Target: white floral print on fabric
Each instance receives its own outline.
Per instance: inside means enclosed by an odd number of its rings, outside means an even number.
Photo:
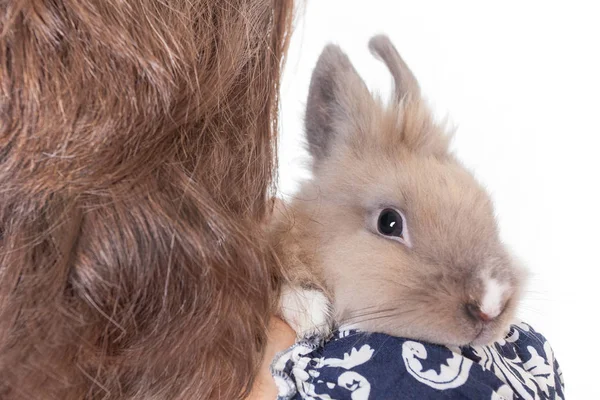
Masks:
[[[439,373],[432,369],[425,369],[421,361],[427,359],[427,352],[426,348],[422,343],[411,341],[405,341],[402,346],[402,356],[404,360],[406,370],[417,380],[433,388],[442,390],[453,388],[460,386],[466,382],[468,378],[470,369],[473,364],[472,361],[455,353],[440,366]]]
[[[375,351],[366,344],[357,349],[352,347],[350,352],[342,354],[342,358],[307,357],[307,355],[316,349],[321,340],[317,338],[311,338],[300,342],[276,356],[271,366],[271,371],[274,377],[279,391],[278,399],[289,399],[298,393],[302,393],[302,398],[325,400],[333,400],[334,398],[325,393],[317,393],[314,381],[320,385],[325,384],[329,389],[340,388],[348,392],[351,400],[368,400],[370,392],[370,386],[367,380],[358,373],[351,371],[342,372],[331,381],[319,380],[321,368],[336,368],[346,370],[350,370],[355,367],[368,362]],[[294,379],[282,372],[285,366],[291,364],[291,374]]]
[[[271,368],[279,389],[279,400],[300,399],[329,400],[358,400],[394,398],[398,395],[410,399],[427,399],[446,398],[507,400],[526,399],[564,399],[564,385],[560,369],[549,344],[544,337],[524,323],[512,326],[506,338],[489,346],[452,348],[374,333],[369,334],[350,330],[340,331],[323,344],[322,338],[310,338],[302,341],[276,356]]]
[[[559,386],[563,386],[562,377],[549,342],[536,336],[528,336],[523,334],[530,332],[531,328],[525,324],[521,323],[515,325],[506,339],[491,346],[469,347],[465,352],[470,352],[479,358],[478,363],[495,374],[500,379],[510,385],[518,398],[529,400],[540,398],[547,399],[562,399],[561,395],[556,393],[557,380]],[[536,339],[534,343],[524,346],[526,350],[527,361],[522,360],[520,355],[511,350],[513,344],[518,343],[522,336],[527,338],[532,337]]]

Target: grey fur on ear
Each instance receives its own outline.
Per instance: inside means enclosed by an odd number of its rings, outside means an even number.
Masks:
[[[370,105],[373,99],[367,87],[360,77],[347,56],[337,45],[329,44],[323,50],[318,60],[311,79],[305,117],[306,133],[310,151],[316,162],[328,156],[331,151],[333,141],[339,136],[347,135],[353,128],[357,128],[355,123],[360,116],[369,113],[361,111]]]
[[[369,48],[374,56],[384,62],[392,75],[395,83],[395,97],[397,101],[401,101],[404,97],[408,95],[416,98],[420,97],[420,88],[417,80],[408,66],[404,61],[387,35],[376,35],[369,40]]]

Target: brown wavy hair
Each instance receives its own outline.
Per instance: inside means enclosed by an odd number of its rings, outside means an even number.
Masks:
[[[101,0],[13,0],[0,3],[0,399],[241,399],[248,391],[262,351],[275,288],[276,264],[262,237],[260,227],[271,206],[280,67],[287,46],[292,0]]]

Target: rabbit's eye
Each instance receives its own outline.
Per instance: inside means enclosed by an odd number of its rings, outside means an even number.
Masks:
[[[398,241],[411,248],[411,243],[409,237],[406,224],[406,220],[403,213],[393,208],[384,208],[376,214],[376,233],[386,238]]]
[[[401,215],[398,211],[391,209],[385,209],[381,211],[378,220],[378,231],[383,235],[387,236],[391,236],[402,237],[404,227],[404,223],[403,219]]]

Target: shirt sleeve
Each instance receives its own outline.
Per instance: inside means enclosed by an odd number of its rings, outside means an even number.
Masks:
[[[279,390],[278,400],[301,399],[349,399],[353,400],[380,399],[491,399],[498,400],[521,399],[564,399],[564,385],[560,368],[546,339],[525,323],[512,325],[508,335],[502,340],[488,346],[453,348],[375,333],[367,333],[350,330],[336,332],[332,338],[323,343],[319,338],[309,338],[299,342],[274,358],[271,369]]]

